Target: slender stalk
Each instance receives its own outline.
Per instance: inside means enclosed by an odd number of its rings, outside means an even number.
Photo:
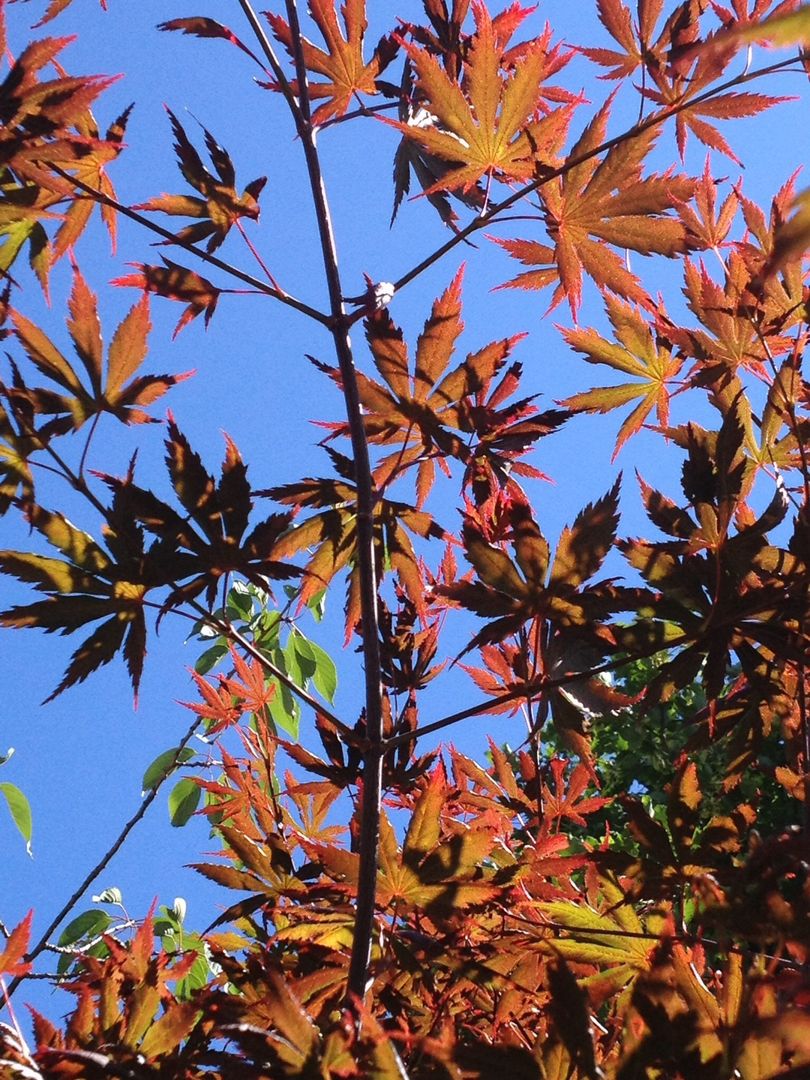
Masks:
[[[82,880],[52,920],[38,941],[25,957],[26,962],[31,962],[48,948],[51,935],[80,899],[89,887],[106,868],[123,845],[134,828],[142,819],[155,799],[163,784],[179,762],[180,755],[202,722],[201,718],[196,717],[179,743],[172,761],[167,766],[163,774],[144,797],[138,809],[126,823],[111,846]],[[20,984],[28,976],[22,975],[14,978],[7,988],[7,996],[10,998]]]
[[[365,996],[373,933],[379,841],[383,746],[381,667],[379,645],[377,582],[374,551],[373,518],[375,493],[339,270],[337,251],[311,114],[306,68],[304,63],[301,32],[295,0],[287,0],[286,7],[291,34],[299,95],[298,101],[304,120],[299,132],[304,152],[314,205],[330,304],[332,337],[341,377],[354,460],[357,491],[357,561],[360,580],[361,628],[365,686],[365,717],[368,745],[364,753],[359,843],[360,865],[352,951],[347,984],[347,1003],[354,1012]]]
[[[305,126],[303,105],[296,96],[270,40],[249,0],[238,0],[241,7],[258,43],[268,62],[281,92],[286,100],[296,126],[300,136],[302,127]]]
[[[198,258],[250,286],[259,292],[269,296],[322,324],[327,324],[329,320],[328,316],[300,300],[256,277],[243,271],[217,256],[181,239],[152,220],[53,164],[49,162],[49,168],[91,197],[97,202],[106,205]]]

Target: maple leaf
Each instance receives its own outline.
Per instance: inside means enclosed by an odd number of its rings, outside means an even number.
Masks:
[[[142,535],[132,520],[120,523],[119,532],[107,531],[120,558],[117,563],[86,533],[76,527],[64,516],[33,504],[28,511],[29,520],[50,544],[62,551],[64,559],[42,556],[29,552],[0,551],[0,569],[48,595],[47,599],[15,607],[0,613],[0,624],[13,627],[38,627],[49,633],[69,634],[90,622],[105,620],[74,653],[61,682],[47,700],[51,700],[72,685],[85,679],[99,667],[110,662],[119,650],[123,650],[136,698],[146,649],[146,633],[143,602],[148,591],[160,580],[153,560],[144,556]],[[114,506],[111,517],[115,521]]]
[[[90,109],[76,125],[90,144],[83,154],[70,154],[61,162],[58,154],[49,154],[49,162],[60,167],[79,181],[115,201],[117,197],[115,189],[106,171],[106,165],[116,158],[123,147],[123,140],[133,105],[129,105],[111,124],[102,139],[95,119]],[[53,241],[52,260],[56,261],[64,254],[72,250],[88,224],[94,207],[98,206],[101,217],[108,232],[114,251],[117,240],[117,211],[108,203],[85,197],[81,190],[79,196],[71,201]]]
[[[609,805],[613,799],[599,796],[583,795],[592,781],[592,776],[586,766],[581,763],[575,766],[567,778],[565,774],[569,763],[564,759],[555,756],[549,763],[554,790],[552,790],[545,781],[542,786],[544,814],[557,821],[557,829],[561,828],[563,818],[569,819],[575,824],[583,826],[587,824],[585,816]]]
[[[396,588],[397,603],[396,620],[387,605],[381,599],[380,614],[381,636],[381,662],[383,683],[395,693],[407,693],[412,701],[416,691],[421,690],[444,669],[446,662],[434,664],[439,640],[439,624],[435,621],[417,628],[418,616],[417,607],[401,588]]]
[[[707,432],[692,423],[682,430],[668,429],[689,452],[683,471],[683,490],[694,511],[679,507],[643,483],[641,489],[648,515],[657,527],[676,539],[661,543],[624,539],[618,544],[628,561],[660,595],[653,599],[645,616],[626,627],[613,627],[618,643],[631,651],[680,645],[649,685],[646,700],[655,702],[700,676],[709,701],[718,701],[733,654],[762,697],[769,694],[775,656],[787,659],[798,655],[797,619],[801,604],[795,592],[797,567],[792,557],[768,543],[767,533],[783,520],[788,506],[784,492],[778,489],[759,519],[739,510],[752,479],[743,447],[745,434],[740,412],[730,408],[719,432]]]
[[[582,48],[583,54],[598,65],[612,69],[598,78],[612,80],[626,78],[635,72],[644,62],[645,47],[642,43],[651,27],[649,14],[640,29],[641,41],[637,40],[637,34],[629,9],[619,0],[597,0],[597,10],[600,22],[620,47],[622,51],[600,47]],[[644,5],[648,13],[650,8],[661,7],[660,3]],[[658,12],[651,21],[657,21]],[[642,5],[638,6],[641,14]]]
[[[397,50],[397,43],[391,38],[382,38],[368,64],[363,60],[363,43],[367,22],[365,11],[365,0],[345,0],[341,7],[346,33],[344,37],[338,23],[334,0],[310,0],[309,11],[324,39],[328,51],[324,51],[305,38],[301,39],[304,64],[308,71],[323,77],[325,81],[310,81],[308,85],[309,96],[315,100],[328,99],[312,114],[313,123],[320,124],[331,118],[344,115],[357,94],[377,94],[376,79],[392,60]],[[291,30],[287,22],[280,16],[266,11],[266,16],[277,39],[294,55]],[[294,80],[291,85],[295,94],[300,92]]]
[[[616,974],[623,985],[635,978],[639,972],[648,969],[657,940],[654,933],[645,933],[645,929],[661,923],[661,917],[654,913],[646,920],[647,928],[613,877],[606,875],[600,877],[598,895],[588,903],[565,901],[541,901],[536,906],[537,911],[557,930],[563,931],[566,936],[556,936],[553,943],[554,953],[572,962],[617,966]]]
[[[461,317],[461,287],[463,269],[435,303],[417,342],[413,371],[401,330],[393,322],[385,309],[366,319],[367,340],[382,383],[360,372],[357,377],[367,436],[371,443],[397,447],[375,465],[374,477],[381,490],[410,468],[417,467],[417,508],[424,504],[434,481],[436,463],[447,472],[447,459],[454,458],[465,464],[465,486],[472,484],[475,488],[504,486],[510,473],[541,478],[539,470],[519,460],[538,439],[560,427],[569,415],[557,409],[539,413],[531,397],[505,404],[518,387],[523,368],[518,363],[503,367],[522,334],[485,346],[448,371],[455,343],[463,328]],[[331,438],[350,434],[346,423],[333,425]],[[341,386],[339,369],[320,366]]]
[[[50,0],[47,9],[35,26],[40,27],[46,24],[54,19],[65,10],[74,0]],[[103,10],[107,11],[107,0],[100,0],[100,5]]]
[[[718,211],[717,202],[718,183],[714,177],[710,165],[710,158],[707,153],[703,174],[695,186],[694,199],[694,209],[686,203],[678,205],[678,213],[686,229],[688,247],[694,249],[711,249],[718,250],[724,245],[740,204],[740,197],[735,189],[731,189]]]
[[[751,293],[751,271],[744,258],[736,251],[731,251],[727,261],[727,271],[722,285],[715,283],[702,263],[699,268],[687,260],[684,267],[685,286],[684,292],[689,306],[702,325],[695,329],[679,327],[669,324],[667,329],[671,339],[686,356],[694,357],[700,364],[692,379],[699,385],[708,385],[721,378],[736,374],[740,367],[766,379],[774,358],[784,355],[794,344],[788,335],[768,332],[766,337],[750,310],[756,302]]]
[[[549,546],[525,503],[514,502],[510,511],[512,528],[510,541],[515,553],[514,563],[501,546],[488,542],[472,515],[466,515],[462,535],[466,557],[475,570],[478,580],[474,582],[462,581],[436,587],[436,594],[483,617],[496,617],[472,638],[461,655],[480,645],[495,643],[514,633],[528,620],[539,618],[566,627],[585,627],[596,612],[602,593],[598,585],[579,588],[598,571],[612,544],[618,523],[618,482],[602,499],[582,510],[572,525],[563,530],[554,559],[550,558]]]
[[[257,658],[246,661],[231,645],[229,652],[236,677],[219,675],[217,687],[193,670],[192,675],[204,703],[182,703],[206,721],[206,733],[212,735],[236,724],[244,713],[266,715],[266,710],[275,693],[275,684],[266,677],[264,667]]]
[[[476,31],[471,40],[463,88],[451,80],[430,52],[407,43],[402,43],[417,73],[419,90],[426,100],[425,107],[437,122],[428,126],[381,118],[429,153],[453,165],[425,193],[459,190],[469,192],[483,177],[525,181],[535,176],[538,163],[551,161],[562,146],[573,107],[559,109],[539,120],[534,119],[539,107],[538,87],[545,73],[546,55],[541,42],[525,50],[513,75],[501,76],[503,46],[484,4],[472,0]]]
[[[173,338],[193,319],[203,313],[206,328],[212,318],[220,296],[224,290],[218,288],[201,275],[163,257],[164,267],[136,264],[137,273],[114,279],[111,284],[127,287],[134,287],[188,304],[173,331]]]
[[[130,311],[116,330],[107,352],[106,373],[103,362],[103,344],[96,296],[89,288],[78,268],[74,265],[73,285],[68,303],[69,315],[67,325],[72,344],[89,383],[87,388],[74,367],[38,326],[16,311],[11,313],[18,339],[37,370],[55,383],[61,389],[29,388],[18,378],[6,392],[18,405],[24,403],[33,415],[51,416],[36,434],[41,438],[78,429],[91,418],[108,412],[124,423],[154,422],[144,409],[189,375],[134,375],[147,354],[147,337],[151,327],[148,298],[144,296]]]
[[[357,494],[351,462],[331,450],[330,455],[341,473],[342,478],[306,478],[299,482],[257,492],[287,505],[301,508],[324,509],[290,528],[274,545],[272,557],[283,559],[308,548],[315,549],[305,568],[300,600],[303,604],[320,591],[344,568],[350,568],[349,589],[346,606],[346,633],[348,638],[360,618],[359,570],[356,558],[356,516]],[[442,538],[445,534],[428,513],[403,503],[386,499],[377,495],[373,515],[376,559],[380,576],[387,564],[395,571],[401,586],[420,611],[424,608],[424,584],[416,555],[407,531],[422,537]]]
[[[11,416],[4,406],[0,403],[0,515],[5,513],[18,497],[24,507],[33,501],[34,491],[33,477],[28,460],[29,456],[40,445],[37,439],[25,433],[27,426],[19,421],[12,405]],[[11,420],[17,419],[16,427]]]
[[[33,911],[30,911],[26,917],[7,937],[3,951],[0,955],[0,976],[7,975],[14,977],[25,975],[30,969],[30,964],[23,962],[27,952],[33,918]]]
[[[177,18],[158,24],[157,29],[164,31],[178,31],[184,34],[201,38],[226,40],[237,47],[263,68],[265,67],[254,52],[250,49],[227,27],[213,19],[206,17],[192,17],[190,18]]]
[[[722,153],[739,165],[740,161],[727,141],[714,124],[709,123],[705,118],[727,120],[752,117],[791,98],[747,92],[734,92],[718,95],[693,105],[683,106],[688,99],[697,95],[703,87],[699,80],[687,83],[684,79],[684,84],[676,83],[660,91],[646,89],[645,96],[666,109],[679,107],[675,120],[677,145],[682,159],[684,159],[688,133],[692,133],[703,144]]]
[[[712,5],[724,23],[725,30],[706,44],[709,50],[727,47],[730,43],[769,42],[780,46],[810,43],[810,14],[805,4],[797,9],[798,0],[785,0],[777,5],[771,13],[767,11],[777,0],[756,0],[753,9],[750,13],[736,0],[733,13],[716,3]]]
[[[47,39],[30,44],[20,55],[0,87],[0,143],[4,165],[2,190],[0,194],[0,270],[8,271],[25,244],[29,245],[29,261],[47,297],[50,268],[76,241],[91,218],[94,202],[85,198],[75,198],[70,175],[114,197],[114,190],[105,172],[105,166],[119,154],[129,111],[125,109],[102,139],[89,105],[115,80],[103,77],[66,77],[56,58],[71,39]],[[115,216],[110,207],[101,206],[101,215],[115,243]],[[52,63],[62,77],[42,82],[39,72]],[[52,219],[62,221],[52,244],[43,225]],[[60,208],[67,195],[70,199],[67,211]]]
[[[625,78],[643,66],[645,78],[640,91],[642,97],[676,113],[675,120],[677,145],[683,161],[688,133],[694,134],[701,142],[739,162],[731,147],[711,120],[740,118],[755,115],[785,99],[747,92],[726,92],[689,104],[691,98],[705,97],[705,91],[726,69],[749,34],[748,23],[759,18],[770,4],[757,1],[753,12],[749,14],[744,6],[735,0],[733,14],[712,0],[711,6],[725,24],[737,23],[746,29],[724,30],[701,41],[700,21],[707,8],[707,4],[681,3],[668,16],[658,36],[654,38],[655,27],[663,11],[662,0],[638,4],[638,27],[634,26],[629,10],[620,0],[597,0],[600,20],[622,50],[600,48],[584,49],[584,53],[597,64],[611,69],[601,78],[614,79]],[[788,0],[780,9],[793,6],[793,0]]]
[[[540,36],[529,42],[507,47],[512,34],[532,10],[515,4],[492,18],[492,35],[501,53],[500,66],[504,72],[514,75],[528,54],[543,56],[536,87],[538,114],[548,111],[547,102],[575,105],[580,103],[580,98],[547,81],[567,64],[573,53],[552,42],[552,31],[548,24]],[[448,160],[432,152],[418,141],[404,135],[397,148],[394,164],[395,195],[392,222],[403,198],[410,191],[410,176],[413,171],[424,193],[446,224],[455,229],[456,216],[442,184],[449,170],[458,165],[459,145],[447,149],[455,156]],[[469,3],[455,4],[449,15],[443,4],[430,4],[425,8],[433,28],[408,24],[407,29],[413,41],[423,46],[429,54],[440,57],[449,80],[465,83],[460,77],[464,63],[469,59],[469,35],[463,34],[461,27]],[[424,102],[411,63],[406,63],[400,90],[399,122],[419,129],[442,130],[429,104]],[[463,189],[453,188],[452,195],[464,204],[479,211],[485,204],[486,192],[479,184]]]
[[[673,354],[673,348],[664,335],[656,333],[639,310],[607,294],[605,300],[608,316],[614,329],[616,343],[607,341],[593,329],[564,330],[563,335],[567,343],[593,364],[601,364],[640,380],[611,386],[599,387],[573,395],[561,403],[570,409],[605,413],[631,402],[638,402],[620,426],[613,452],[613,460],[625,442],[640,429],[651,412],[655,409],[660,425],[668,425],[670,391],[669,386],[676,378],[684,364],[684,358]]]
[[[529,241],[495,240],[511,254],[527,265],[541,264],[542,269],[525,273],[501,287],[536,289],[558,280],[551,304],[552,309],[566,296],[575,318],[581,301],[583,272],[587,272],[596,284],[648,308],[653,305],[636,275],[628,270],[623,260],[608,244],[648,255],[653,253],[673,257],[686,249],[686,234],[681,222],[666,212],[691,197],[695,182],[686,177],[666,174],[642,177],[642,163],[654,144],[658,134],[651,129],[608,152],[600,162],[597,157],[569,166],[560,177],[543,185],[538,191],[543,203],[545,227],[554,247]],[[568,155],[568,160],[575,163],[605,141],[608,117],[612,101],[611,97],[594,117]]]
[[[212,606],[223,577],[237,572],[266,592],[271,579],[286,579],[300,576],[298,569],[275,558],[271,551],[290,524],[291,516],[286,513],[273,513],[248,532],[254,495],[247,479],[247,467],[233,441],[226,435],[226,451],[218,483],[205,468],[199,456],[170,417],[168,428],[166,463],[175,493],[185,512],[180,514],[149,491],[134,484],[131,471],[123,479],[102,474],[102,479],[115,494],[126,513],[158,538],[153,550],[160,561],[166,583],[177,583],[164,603],[163,610],[205,593],[207,601]]]
[[[487,822],[471,826],[461,823],[448,823],[442,812],[447,803],[449,788],[443,767],[437,766],[415,803],[405,838],[401,848],[386,813],[381,814],[381,828],[377,902],[383,910],[394,906],[397,910],[422,909],[434,920],[452,915],[455,911],[488,901],[503,892],[503,886],[493,880],[492,870],[485,867],[485,861],[497,842],[497,831]],[[329,876],[353,890],[357,886],[358,854],[303,841],[302,845],[307,853],[321,863]]]
[[[160,212],[173,216],[185,216],[202,219],[198,224],[186,226],[176,234],[179,241],[195,244],[207,238],[206,250],[212,252],[222,244],[231,228],[243,218],[257,220],[259,216],[258,197],[266,183],[266,177],[260,177],[248,184],[240,197],[235,189],[235,171],[230,156],[217,142],[207,129],[203,128],[206,145],[217,176],[212,175],[189,140],[177,117],[167,108],[176,141],[175,146],[180,171],[186,180],[203,198],[165,194],[138,205],[134,209]]]

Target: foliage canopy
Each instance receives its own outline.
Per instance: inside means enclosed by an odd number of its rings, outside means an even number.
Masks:
[[[328,307],[291,295],[257,229],[267,178],[236,182],[238,151],[168,115],[183,190],[122,204],[107,173],[127,164],[128,109],[102,134],[95,118],[112,78],[67,74],[63,38],[47,36],[71,0],[51,0],[16,58],[6,43],[6,19],[21,23],[38,5],[0,1],[0,33],[6,65],[0,91],[0,330],[9,356],[0,387],[0,512],[30,528],[30,546],[0,549],[0,570],[31,591],[0,613],[2,626],[78,637],[52,699],[122,659],[137,698],[152,623],[182,616],[200,642],[187,735],[147,768],[139,811],[37,942],[30,917],[5,933],[0,968],[9,1020],[0,1027],[0,1076],[487,1078],[501,1073],[540,1080],[771,1080],[810,1072],[810,737],[808,669],[810,568],[810,390],[802,372],[810,325],[810,195],[789,178],[762,208],[721,172],[741,163],[727,123],[781,106],[768,77],[789,70],[800,87],[809,71],[810,5],[791,0],[596,1],[593,24],[605,45],[563,44],[549,25],[531,37],[533,7],[491,8],[481,0],[424,0],[418,22],[397,21],[374,47],[364,0],[314,0],[263,14],[236,0],[243,36],[208,16],[170,18],[157,29],[236,49],[256,67],[276,124],[296,136],[305,162]],[[319,376],[342,393],[343,414],[321,419],[324,472],[259,487],[231,436],[213,473],[164,401],[190,373],[156,374],[147,362],[152,304],[180,305],[175,336],[212,324],[223,296],[247,289],[327,335],[333,358],[314,360]],[[424,309],[424,329],[411,341],[397,322],[398,295],[440,260],[456,258],[470,239],[498,246],[523,268],[500,287],[527,291],[566,321],[558,345],[600,369],[594,383],[541,408],[515,355],[523,334],[458,348],[463,329],[463,267]],[[437,246],[398,279],[343,288],[319,146],[368,123],[392,137],[395,218],[413,189],[436,211]],[[171,776],[171,824],[206,818],[216,850],[194,869],[226,891],[226,908],[205,931],[189,930],[183,900],[132,920],[115,888],[74,909]],[[643,432],[681,469],[679,494],[637,478],[646,536],[620,532],[628,480],[583,506],[550,544],[535,497],[544,441],[595,414],[616,414],[615,459]],[[112,284],[141,293],[104,345],[99,302],[80,269],[96,209],[113,242],[123,214],[171,252],[118,275]],[[134,457],[121,476],[103,458],[103,438],[116,422],[164,438],[166,481],[161,489]],[[50,954],[58,957],[51,979],[76,999],[63,1023],[33,1012],[33,1034],[24,1033],[11,1001]],[[521,714],[526,736],[516,750],[493,733],[486,758],[430,739],[475,717]],[[344,588],[343,660],[303,631]],[[70,264],[66,317],[40,326],[28,302]],[[591,105],[568,75],[575,56],[615,88]],[[22,790],[5,780],[0,788],[18,830],[31,842],[31,813]],[[668,259],[671,296],[652,295],[636,256]],[[437,717],[436,685],[467,686],[468,704]],[[336,694],[343,671],[363,684],[363,704],[349,711]],[[686,168],[689,141],[708,150],[702,173]],[[362,321],[368,348],[356,365],[352,330]],[[674,418],[680,394],[696,403],[688,423]],[[630,100],[636,119],[613,133]]]

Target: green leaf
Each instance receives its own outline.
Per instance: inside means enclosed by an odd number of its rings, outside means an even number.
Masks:
[[[253,600],[246,585],[241,582],[235,582],[229,591],[226,603],[226,613],[231,620],[235,616],[245,622],[250,622],[253,616]]]
[[[290,691],[283,685],[276,683],[276,692],[269,704],[269,710],[272,720],[276,727],[288,733],[293,739],[298,740],[299,734],[300,709],[297,702]]]
[[[274,649],[278,646],[281,617],[280,611],[263,611],[257,618],[252,628],[256,645],[264,650]]]
[[[334,697],[337,687],[337,669],[331,657],[322,648],[312,641],[307,641],[316,666],[312,677],[316,689],[330,704],[334,702]]]
[[[223,657],[228,654],[228,643],[223,639],[219,639],[215,644],[203,652],[195,662],[194,669],[199,675],[204,675],[211,671]]]
[[[307,681],[313,678],[317,667],[317,661],[313,649],[313,644],[298,631],[293,631],[287,646],[291,643],[297,657],[299,668],[303,681],[296,683],[303,687]]]
[[[111,926],[112,918],[108,913],[101,909],[90,909],[75,917],[62,931],[57,942],[58,947],[65,947],[70,946],[84,939],[92,939],[104,933]]]
[[[31,808],[28,800],[21,790],[9,782],[2,782],[0,786],[0,790],[5,798],[14,823],[26,843],[27,852],[31,856],[32,822]]]
[[[178,747],[172,747],[158,755],[149,766],[144,774],[142,782],[142,791],[146,792],[156,787],[168,775],[173,771],[190,760],[196,755],[197,751],[190,747],[185,747],[178,753]],[[172,764],[176,758],[176,764]]]
[[[326,598],[326,589],[323,589],[312,596],[307,600],[306,605],[312,614],[316,622],[321,622],[325,614]]]
[[[196,810],[200,802],[202,793],[201,788],[192,780],[188,778],[179,780],[170,793],[168,803],[171,826],[178,828],[184,826]]]
[[[89,909],[72,920],[63,930],[58,940],[57,945],[64,948],[83,942],[89,942],[106,932],[113,920],[106,912],[100,909]],[[74,962],[74,958],[71,954],[63,953],[59,958],[57,966],[57,975],[63,975],[68,971]],[[98,941],[93,947],[86,950],[90,955],[99,956],[107,955],[108,950],[104,942]]]

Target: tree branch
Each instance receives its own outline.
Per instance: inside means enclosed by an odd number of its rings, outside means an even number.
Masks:
[[[266,295],[324,325],[329,323],[330,317],[302,301],[221,259],[212,253],[207,252],[180,238],[147,217],[51,163],[47,163],[49,168],[98,202],[106,205],[184,250]]]
[[[346,313],[344,307],[337,252],[311,115],[306,68],[304,63],[300,25],[295,0],[286,0],[288,22],[290,26],[301,110],[305,122],[300,132],[315,210],[330,304],[332,335],[340,372],[350,433],[357,484],[357,558],[360,581],[361,631],[365,673],[365,718],[368,743],[363,764],[359,846],[360,864],[354,932],[347,987],[347,998],[350,1009],[365,996],[373,933],[379,840],[383,745],[381,664],[380,659],[376,571],[374,552],[373,517],[375,494]]]
[[[143,798],[138,809],[126,823],[114,842],[97,863],[87,874],[52,920],[37,943],[28,953],[25,958],[26,962],[31,962],[47,948],[52,934],[90,886],[106,868],[123,845],[135,826],[140,822],[155,799],[164,782],[179,763],[180,756],[202,722],[201,718],[196,716],[177,747],[174,756],[162,775]],[[14,978],[8,987],[7,996],[11,997],[26,975],[21,975]]]
[[[797,62],[797,57],[793,56],[786,60],[736,76],[696,97],[653,114],[619,134],[587,152],[568,159],[560,167],[545,170],[543,175],[520,188],[503,200],[494,204],[483,214],[474,218],[470,223],[404,274],[392,285],[396,294],[474,233],[495,222],[500,214],[555,179],[562,177],[575,168],[639,136],[678,114],[739,86],[788,67]],[[355,319],[363,317],[366,312],[354,313]]]

